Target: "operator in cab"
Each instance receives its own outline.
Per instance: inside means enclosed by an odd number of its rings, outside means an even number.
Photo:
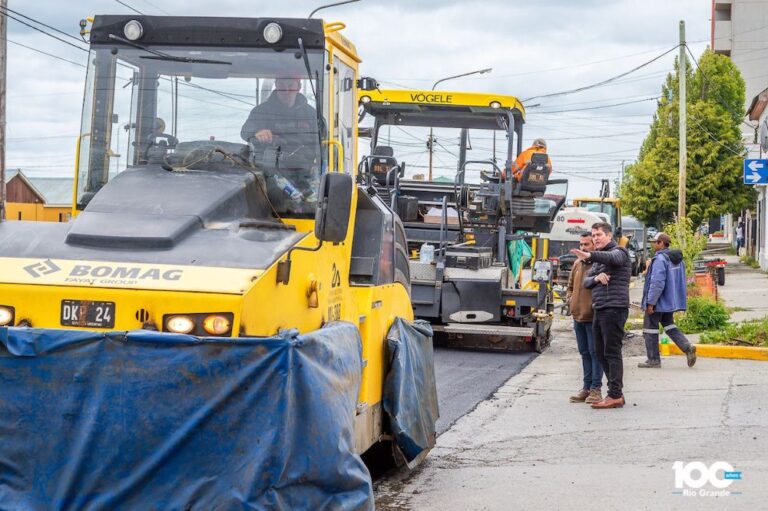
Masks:
[[[521,152],[515,161],[513,170],[515,179],[520,182],[523,170],[530,161],[533,154],[538,153],[547,154],[547,148],[546,141],[542,138],[536,138],[530,147]],[[548,155],[548,159],[547,163],[549,167],[550,176],[552,171],[552,164],[551,159]]]
[[[255,161],[271,171],[277,171],[273,174],[278,188],[293,201],[312,201],[319,183],[320,165],[320,148],[317,113],[301,92],[301,80],[295,74],[276,78],[275,87],[268,99],[252,109],[241,130],[241,138],[251,144]]]

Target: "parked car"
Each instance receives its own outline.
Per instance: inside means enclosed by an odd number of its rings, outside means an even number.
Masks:
[[[644,269],[647,255],[641,246],[637,238],[633,237],[629,240],[627,247],[631,264],[631,276],[638,276]]]

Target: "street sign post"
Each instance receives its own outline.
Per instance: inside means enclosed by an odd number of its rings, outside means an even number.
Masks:
[[[763,184],[768,184],[768,159],[745,159],[743,167],[744,174],[743,175],[743,180],[744,184],[752,185]]]

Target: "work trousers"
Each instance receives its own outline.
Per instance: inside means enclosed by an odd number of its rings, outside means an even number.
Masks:
[[[594,310],[593,331],[597,356],[607,377],[608,387],[608,396],[615,399],[622,397],[623,393],[623,369],[622,348],[625,324],[628,316],[628,308],[618,307],[603,308]]]
[[[652,314],[646,314],[644,318],[643,332],[646,348],[648,361],[660,361],[659,342],[659,325],[662,325],[666,334],[672,339],[681,351],[688,352],[691,346],[690,342],[674,323],[673,312],[655,312]]]

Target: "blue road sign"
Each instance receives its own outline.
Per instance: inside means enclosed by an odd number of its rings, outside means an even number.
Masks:
[[[745,159],[743,167],[744,171],[743,180],[744,184],[754,185],[759,184],[768,184],[768,159]]]

